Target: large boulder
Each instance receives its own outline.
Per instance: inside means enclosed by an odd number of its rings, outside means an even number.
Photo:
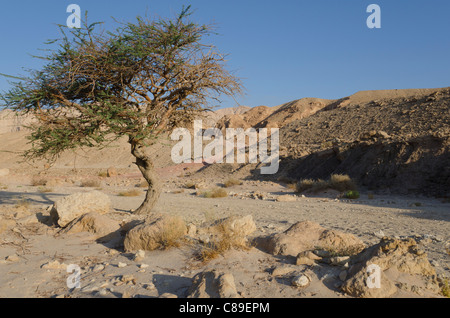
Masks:
[[[75,219],[71,222],[63,229],[59,232],[62,234],[73,234],[83,232],[88,232],[94,234],[95,238],[100,238],[105,241],[111,239],[120,234],[119,231],[121,227],[120,226],[119,222],[108,217],[94,212],[83,214],[83,215]]]
[[[422,294],[431,293],[431,296],[436,295],[439,291],[435,270],[428,260],[427,255],[418,245],[414,239],[396,239],[383,237],[380,242],[366,249],[357,255],[353,256],[351,261],[346,280],[340,289],[346,293],[354,297],[375,298],[384,298],[392,296],[400,290],[396,286],[410,286],[410,292],[415,291]],[[374,285],[376,279],[380,280],[378,286]],[[370,269],[378,269],[378,273],[375,271]],[[372,284],[367,280],[372,279]]]
[[[62,227],[67,226],[71,221],[84,214],[93,212],[99,214],[104,214],[109,212],[111,208],[111,200],[107,195],[99,191],[91,191],[89,192],[76,193],[57,200],[55,202],[50,212],[50,216],[53,222]]]
[[[216,270],[211,271],[207,271],[199,273],[194,276],[192,285],[189,289],[187,293],[187,298],[238,298],[239,296],[236,290],[233,274],[229,273],[220,272]]]
[[[233,241],[233,245],[239,246],[243,246],[247,245],[248,237],[250,235],[256,230],[256,225],[253,219],[252,215],[247,215],[242,217],[237,216],[233,216],[219,220],[218,220],[207,226],[202,227],[197,230],[197,233],[201,236],[208,236],[210,241],[224,239],[229,239]]]
[[[361,251],[366,246],[363,242],[352,234],[326,229],[316,223],[309,221],[302,221],[294,224],[284,232],[271,235],[259,241],[262,248],[274,255],[286,255],[297,256],[301,253],[309,250],[322,249],[338,254],[355,254]]]
[[[137,225],[129,230],[126,235],[124,241],[124,247],[127,252],[142,250],[145,250],[149,251],[157,249],[163,249],[177,244],[177,241],[187,233],[187,227],[183,219],[177,216],[159,214],[157,215],[152,215],[146,219],[143,223]]]

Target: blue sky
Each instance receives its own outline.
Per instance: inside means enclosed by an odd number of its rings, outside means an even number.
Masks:
[[[31,54],[43,54],[37,48],[46,48],[43,42],[59,36],[56,24],[65,24],[68,16],[66,9],[70,3],[78,4],[83,12],[88,10],[90,22],[103,21],[107,30],[116,27],[113,17],[121,21],[132,21],[139,15],[173,16],[180,11],[183,5],[191,5],[196,10],[191,19],[203,23],[215,23],[219,35],[210,37],[206,41],[217,46],[220,51],[229,54],[228,68],[241,78],[246,89],[246,95],[233,100],[225,97],[221,107],[230,107],[240,105],[255,106],[264,105],[273,106],[304,97],[314,97],[334,99],[350,95],[361,90],[450,87],[450,0],[344,0],[281,0],[277,1],[233,0],[130,0],[126,1],[104,0],[87,1],[81,0],[3,1],[0,13],[0,73],[24,75],[23,68],[39,68],[41,61],[31,58]],[[369,29],[366,24],[368,4],[377,3],[381,8],[381,29]],[[0,91],[8,90],[10,86],[5,78],[0,78]]]

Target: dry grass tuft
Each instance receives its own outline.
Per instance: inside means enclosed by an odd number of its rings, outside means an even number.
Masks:
[[[40,186],[39,188],[38,186],[38,192],[43,193],[48,193],[53,192],[53,189],[52,188]]]
[[[200,197],[201,196],[205,198],[221,198],[226,197],[228,196],[228,192],[225,189],[221,188],[216,188],[216,189],[205,191],[200,193]]]
[[[129,190],[118,193],[118,196],[127,197],[133,197],[142,195],[142,192],[138,190],[134,189],[130,190]]]
[[[238,185],[242,185],[243,182],[240,180],[232,178],[228,179],[224,182],[224,187],[226,187],[226,188]]]
[[[80,186],[83,187],[101,188],[101,181],[99,180],[89,179],[91,180],[86,180],[82,181]]]
[[[341,192],[350,191],[354,191],[357,189],[356,185],[352,179],[348,175],[336,174],[332,174],[330,179],[326,181],[321,179],[316,180],[310,179],[305,179],[298,182],[296,186],[296,192],[300,193],[308,190],[315,193],[329,189],[333,189]]]
[[[227,230],[223,224],[220,223],[214,227],[215,233],[211,238],[208,243],[204,243],[201,248],[197,255],[198,260],[203,262],[207,262],[218,257],[226,252],[232,249],[247,250],[251,248],[244,236],[236,233],[231,233]]]
[[[34,186],[45,186],[47,184],[48,180],[47,178],[37,176],[33,176],[31,181],[31,185]]]

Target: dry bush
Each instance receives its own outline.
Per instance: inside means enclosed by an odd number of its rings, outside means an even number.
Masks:
[[[17,201],[16,202],[15,206],[16,210],[18,208],[24,208],[29,209],[31,205],[31,202],[28,200],[24,198],[22,198]]]
[[[305,179],[298,182],[296,186],[296,191],[299,193],[309,190],[314,193],[315,193],[329,189],[333,189],[340,192],[349,191],[355,191],[357,187],[353,180],[347,175],[333,174],[330,179],[326,181],[321,179],[316,180],[310,179]]]
[[[222,255],[227,251],[233,249],[248,250],[251,246],[247,242],[244,235],[239,235],[239,233],[231,233],[227,230],[223,224],[220,223],[214,227],[214,234],[211,238],[208,243],[204,243],[201,248],[197,255],[198,259],[203,262],[207,262],[218,257],[218,256]]]
[[[91,180],[84,180],[82,181],[80,186],[82,187],[86,187],[99,188],[101,187],[101,181],[99,180],[89,179]]]
[[[228,179],[224,182],[224,187],[229,188],[227,187],[231,187],[237,185],[242,185],[243,182],[240,180],[232,178]]]
[[[98,176],[104,178],[102,177],[107,177],[107,172],[105,171],[100,171],[99,173],[98,171]]]
[[[37,176],[33,176],[31,181],[31,185],[34,186],[45,186],[47,184],[48,180],[47,178]]]
[[[43,193],[48,193],[53,192],[53,189],[48,187],[47,187],[42,186],[38,187],[38,192]]]
[[[352,190],[356,190],[357,188],[354,182],[348,175],[336,174],[332,174],[329,181],[329,186],[333,189],[337,190],[341,192]]]
[[[228,192],[225,189],[221,188],[218,188],[200,193],[200,197],[201,196],[205,198],[221,198],[226,197],[228,196]]]
[[[129,197],[133,197],[142,195],[142,192],[138,190],[134,189],[130,190],[129,190],[118,193],[118,196]]]

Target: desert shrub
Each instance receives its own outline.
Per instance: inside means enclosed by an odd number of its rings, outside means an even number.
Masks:
[[[221,188],[218,188],[200,193],[200,197],[201,196],[205,198],[221,198],[226,197],[228,196],[228,192],[225,189]]]
[[[218,256],[222,255],[227,251],[232,249],[247,250],[251,247],[245,239],[244,240],[244,235],[228,231],[224,225],[219,222],[214,228],[214,235],[211,236],[209,241],[201,246],[200,250],[197,255],[197,257],[200,261],[207,262],[218,257]]]
[[[308,190],[314,193],[322,191],[329,189],[334,189],[340,192],[350,191],[351,190],[356,191],[356,185],[352,179],[348,175],[334,174],[331,175],[329,180],[325,180],[319,179],[315,180],[311,179],[304,179],[299,181],[296,185],[296,192],[300,193]]]
[[[41,186],[39,187],[38,188],[38,192],[42,193],[46,193],[53,192],[53,189],[52,189],[48,187]]]
[[[240,180],[232,178],[228,179],[224,182],[224,187],[229,188],[227,187],[231,187],[237,185],[242,185],[243,182]]]
[[[98,171],[98,176],[101,177],[107,177],[107,172],[105,171],[100,171],[99,173]]]
[[[44,186],[46,185],[48,181],[47,178],[37,176],[33,176],[31,181],[31,185],[34,186]]]
[[[352,199],[358,199],[360,196],[359,192],[355,190],[350,190],[345,193],[345,198]]]
[[[99,180],[91,179],[89,180],[84,180],[82,181],[80,186],[82,187],[86,187],[99,188],[101,187],[101,182]]]
[[[134,189],[130,190],[129,190],[121,192],[118,193],[118,196],[128,197],[132,197],[139,196],[143,193],[141,191]]]
[[[352,179],[347,175],[337,174],[332,174],[329,181],[329,186],[333,189],[337,190],[341,192],[352,190],[356,190],[356,186]]]
[[[448,298],[450,298],[450,287],[447,279],[444,279],[442,283],[442,287],[441,289],[442,295]]]

